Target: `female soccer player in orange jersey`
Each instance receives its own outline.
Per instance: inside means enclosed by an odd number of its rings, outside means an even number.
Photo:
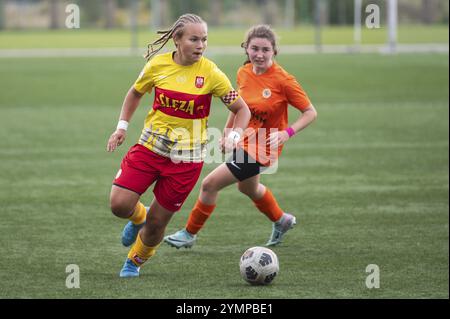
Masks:
[[[242,45],[249,60],[238,70],[237,81],[240,94],[249,106],[252,115],[249,125],[232,156],[227,162],[222,164],[213,171],[202,181],[200,195],[189,217],[185,228],[164,238],[167,243],[177,248],[184,247],[191,247],[196,239],[196,235],[215,208],[218,192],[225,187],[231,184],[237,183],[238,189],[252,200],[257,208],[269,218],[273,223],[272,233],[266,245],[271,246],[280,243],[284,235],[296,222],[296,218],[282,210],[271,192],[267,187],[260,183],[260,173],[275,162],[281,151],[284,143],[306,127],[317,118],[317,113],[306,94],[294,77],[285,71],[273,58],[277,53],[276,36],[269,26],[261,25],[250,28]],[[302,112],[300,116],[292,125],[288,126],[288,104],[293,106]],[[231,129],[236,116],[230,114],[224,133]]]
[[[128,123],[145,93],[150,93],[154,88],[155,94],[153,106],[146,118],[144,127],[138,143],[131,147],[121,163],[121,167],[114,180],[110,196],[111,210],[116,216],[129,219],[122,233],[122,243],[126,246],[132,245],[120,274],[121,278],[139,276],[140,266],[153,255],[163,238],[165,229],[173,214],[180,209],[199,177],[206,152],[207,135],[206,131],[212,96],[219,96],[235,117],[232,126],[237,130],[245,129],[251,116],[247,105],[234,89],[225,74],[219,70],[215,64],[203,56],[207,41],[207,25],[200,17],[192,14],[186,14],[179,17],[170,30],[157,32],[162,34],[161,38],[149,45],[146,57],[148,61],[138,78],[125,97],[116,131],[111,136],[107,144],[107,151],[113,151],[124,142]],[[154,183],[154,198],[150,205],[148,212],[140,200],[141,195]],[[177,51],[155,55],[171,38],[174,42]],[[233,131],[226,140],[227,145],[232,146],[237,132]]]

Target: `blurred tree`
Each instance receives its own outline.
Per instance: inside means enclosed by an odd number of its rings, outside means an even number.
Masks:
[[[135,51],[139,50],[138,49],[138,23],[139,5],[139,1],[137,0],[130,0],[129,10],[130,12],[130,21],[131,41],[131,49]]]
[[[328,0],[315,0],[317,3],[318,17],[320,19],[320,23],[321,25],[325,25],[329,24],[330,20],[330,1]],[[336,1],[331,1],[334,2]]]
[[[83,25],[87,25],[90,26],[98,24],[101,18],[102,5],[102,1],[82,0],[78,0],[78,3],[80,7],[81,14],[80,18],[82,22]]]
[[[50,0],[50,28],[53,29],[58,29],[62,27],[62,21],[61,17],[64,16],[64,11],[63,4],[61,1],[57,0]]]
[[[448,8],[449,4],[448,0],[398,0],[399,8],[399,18],[401,22],[408,23],[422,23],[426,24],[439,23],[448,23]]]
[[[274,25],[276,21],[277,11],[277,5],[275,1],[271,0],[257,0],[256,2],[258,6],[262,12],[262,16],[263,20],[262,23],[272,25]]]
[[[222,0],[210,0],[210,11],[211,15],[209,19],[210,23],[208,23],[212,26],[216,26],[221,25],[221,19],[223,11],[222,2]]]
[[[105,26],[107,29],[114,28],[115,26],[115,22],[117,5],[116,0],[104,0],[103,4],[104,6],[104,10],[106,17],[106,21]]]
[[[117,0],[117,7],[122,8],[127,8],[132,6],[133,4],[132,5],[132,0]],[[148,2],[147,0],[143,2]]]
[[[161,28],[161,24],[160,5],[160,1],[158,0],[151,0],[151,6],[150,4],[151,14],[151,28],[154,30],[158,30]]]
[[[434,21],[435,13],[437,13],[437,1],[431,0],[422,0],[421,20],[422,22],[426,24],[430,24]]]
[[[330,5],[329,9],[330,13],[330,23],[333,24],[337,24],[342,25],[347,23],[347,21],[351,20],[351,19],[353,15],[353,8],[354,0],[335,0],[330,2],[329,6]],[[352,11],[347,11],[347,9],[349,9]]]
[[[169,0],[167,4],[170,9],[169,19],[173,22],[182,14],[191,13],[196,14],[207,20],[208,24],[212,24],[216,23],[210,18],[216,14],[214,10],[222,9],[223,7],[224,0]],[[221,15],[224,13],[222,11],[218,13]]]
[[[314,0],[314,10],[315,32],[315,43],[317,53],[322,51],[322,34],[323,18],[324,4],[324,0]]]
[[[342,25],[346,24],[347,19],[346,15],[346,11],[347,1],[345,0],[340,0],[338,3],[338,24]]]
[[[172,23],[171,13],[173,13],[173,8],[168,0],[151,0],[150,6],[151,14],[151,25],[154,30],[159,30],[163,28],[167,28],[171,26],[173,22]]]
[[[1,30],[5,27],[5,23],[4,18],[5,18],[4,13],[4,0],[0,0],[0,30]]]
[[[190,9],[186,12],[184,13],[193,13],[202,16],[202,19],[209,10],[210,6],[210,3],[208,3],[212,0],[191,0],[191,5]]]
[[[175,1],[180,3],[179,10],[180,8],[180,11],[176,13],[173,17],[174,20],[179,16],[189,11],[191,7],[191,1],[189,0],[179,0]]]
[[[287,28],[290,28],[294,27],[295,21],[295,1],[293,0],[285,0],[284,22],[284,26]]]
[[[298,18],[297,22],[302,23],[311,23],[313,19],[311,14],[313,5],[311,0],[296,0],[296,7],[295,5],[298,14],[296,15]]]
[[[170,7],[168,1],[169,0],[160,0],[160,4],[161,24],[163,27],[169,27],[173,24],[172,19],[170,19]]]
[[[441,14],[439,14],[437,22],[447,24],[448,26],[449,20],[449,2],[447,1],[441,1],[439,2],[438,11]]]

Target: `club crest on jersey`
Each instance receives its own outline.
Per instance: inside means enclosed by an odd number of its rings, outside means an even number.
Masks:
[[[271,96],[271,90],[267,88],[262,91],[262,96],[267,99],[268,98]]]
[[[198,88],[202,88],[204,85],[204,78],[205,77],[197,76],[195,80],[195,86]]]

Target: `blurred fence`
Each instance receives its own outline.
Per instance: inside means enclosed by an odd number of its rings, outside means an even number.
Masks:
[[[265,23],[280,27],[292,28],[300,24],[314,24],[318,19],[321,25],[350,25],[354,23],[354,0],[176,0],[0,0],[0,29],[53,29],[64,28],[64,23],[66,16],[65,9],[68,4],[77,4],[80,9],[81,24],[83,28],[127,28],[133,25],[141,27],[158,28],[170,26],[179,15],[189,12],[199,14],[207,21],[210,26],[238,27],[261,23]],[[417,24],[448,24],[449,0],[398,0],[398,23]],[[386,18],[386,0],[363,0],[363,8],[370,4],[377,4],[383,13],[381,17],[383,23]],[[131,10],[134,4],[137,10]]]

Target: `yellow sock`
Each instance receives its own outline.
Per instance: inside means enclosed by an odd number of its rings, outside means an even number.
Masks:
[[[144,205],[140,202],[138,202],[133,213],[129,218],[130,221],[134,224],[143,224],[146,219],[146,210]]]
[[[156,250],[159,246],[159,244],[153,247],[147,246],[143,243],[141,239],[139,233],[138,235],[135,244],[133,245],[128,254],[128,258],[137,266],[140,266],[156,253]]]

